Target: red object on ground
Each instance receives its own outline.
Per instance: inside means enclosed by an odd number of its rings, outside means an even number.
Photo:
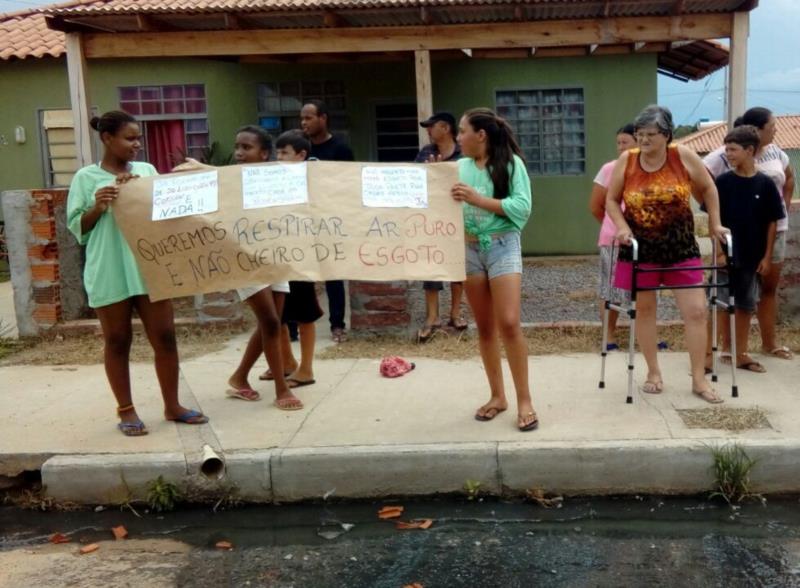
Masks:
[[[402,376],[415,368],[415,364],[408,361],[398,356],[390,356],[382,359],[380,366],[380,373],[385,377],[393,378]]]

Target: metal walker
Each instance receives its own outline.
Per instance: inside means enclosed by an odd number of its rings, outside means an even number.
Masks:
[[[608,327],[608,314],[611,309],[628,316],[630,320],[627,373],[628,383],[627,404],[633,403],[633,378],[635,347],[636,302],[637,292],[679,289],[692,289],[699,288],[710,290],[709,304],[712,311],[712,367],[711,378],[712,382],[718,382],[717,371],[718,337],[717,332],[717,308],[727,310],[730,320],[732,397],[738,397],[738,390],[736,382],[736,357],[735,310],[733,289],[729,286],[727,303],[717,297],[717,287],[729,285],[718,281],[718,270],[725,269],[728,274],[728,283],[732,282],[732,277],[735,270],[732,259],[733,247],[732,235],[727,234],[725,247],[726,265],[717,265],[717,239],[712,237],[712,265],[696,267],[692,269],[712,270],[711,282],[706,284],[683,286],[638,287],[638,274],[659,272],[680,271],[672,268],[663,268],[643,269],[639,268],[639,246],[636,238],[631,238],[632,253],[632,277],[631,302],[629,308],[609,300],[604,300],[601,358],[601,371],[599,389],[605,388],[605,372],[606,368]],[[616,260],[617,248],[616,241],[612,248],[612,260]],[[613,270],[609,281],[613,283]]]

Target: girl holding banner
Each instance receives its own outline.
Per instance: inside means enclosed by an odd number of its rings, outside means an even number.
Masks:
[[[164,402],[166,420],[189,424],[201,424],[209,421],[202,413],[183,407],[178,400],[179,363],[171,300],[151,301],[132,252],[117,226],[109,208],[118,196],[119,185],[139,176],[158,175],[151,164],[134,161],[141,146],[140,128],[135,119],[125,112],[113,111],[92,119],[91,126],[99,133],[104,149],[102,161],[82,168],[75,175],[70,187],[67,205],[67,220],[69,229],[86,249],[84,283],[90,306],[95,310],[101,325],[104,338],[104,360],[107,377],[118,404],[119,429],[125,436],[140,436],[148,433],[132,402],[129,368],[129,356],[132,339],[132,313],[137,311],[155,355],[155,366]]]
[[[459,182],[452,189],[452,198],[463,203],[466,238],[466,294],[477,324],[481,356],[490,386],[491,399],[477,410],[475,418],[480,421],[490,421],[507,408],[501,364],[500,338],[505,348],[516,391],[518,413],[517,426],[520,431],[532,431],[538,427],[539,421],[533,406],[529,389],[527,342],[521,328],[521,284],[522,266],[520,232],[528,220],[531,209],[531,185],[521,151],[507,122],[489,109],[479,108],[465,112],[460,122],[458,140],[463,157],[459,162]]]
[[[282,410],[299,410],[303,408],[303,404],[292,392],[287,381],[280,350],[280,340],[282,327],[281,318],[286,294],[290,291],[288,282],[279,282],[271,285],[267,284],[237,289],[240,298],[250,306],[258,322],[258,326],[251,336],[239,365],[229,380],[228,396],[250,401],[260,400],[260,395],[249,385],[248,374],[262,353],[266,356],[269,367],[269,379],[274,380],[276,398],[273,405]],[[239,129],[235,140],[234,157],[237,164],[262,163],[270,159],[272,144],[271,136],[261,127],[250,125]]]

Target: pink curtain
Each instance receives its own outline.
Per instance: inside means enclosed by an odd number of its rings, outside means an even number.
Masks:
[[[145,121],[147,144],[147,160],[161,173],[169,173],[174,166],[183,161],[186,154],[186,147],[183,120],[169,120],[167,121]]]

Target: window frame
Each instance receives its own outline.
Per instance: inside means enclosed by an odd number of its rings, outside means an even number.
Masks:
[[[531,171],[531,163],[526,156],[527,169],[532,176],[543,178],[558,178],[562,177],[571,178],[586,176],[588,167],[588,152],[589,136],[587,128],[587,112],[586,108],[587,100],[586,88],[583,84],[577,83],[572,84],[566,83],[562,84],[536,85],[530,86],[510,86],[494,87],[493,91],[495,112],[499,114],[499,109],[502,105],[497,104],[498,93],[512,92],[516,93],[523,92],[534,92],[543,93],[549,91],[560,91],[562,98],[565,91],[580,91],[582,96],[580,104],[583,108],[583,115],[579,117],[582,121],[582,131],[568,131],[569,133],[576,132],[583,132],[583,143],[580,147],[584,150],[583,159],[564,159],[562,150],[561,157],[557,160],[561,165],[561,171],[557,173],[545,173],[544,169],[547,162],[544,158],[544,119],[540,113],[537,118],[525,119],[508,119],[522,148],[521,134],[518,128],[519,120],[536,120],[539,124],[538,136],[540,157],[536,162],[541,169],[537,172]],[[583,170],[578,173],[564,173],[564,162],[583,162]],[[559,135],[563,138],[567,132],[562,129]],[[541,107],[546,105],[540,101],[534,106]],[[562,101],[558,105],[573,104],[578,103],[566,103]],[[560,119],[565,120],[563,112]],[[518,102],[514,106],[521,106]],[[563,149],[564,145],[558,148]]]
[[[416,97],[395,97],[397,98],[378,99],[370,101],[370,150],[373,161],[379,162],[379,151],[387,148],[380,148],[378,145],[378,123],[377,108],[380,106],[408,106],[413,105],[415,110],[415,119],[417,127],[416,137],[419,137],[419,118],[416,112]],[[409,135],[412,133],[382,133],[380,134]],[[418,139],[415,156],[419,153],[420,148]],[[404,146],[395,150],[407,149]],[[415,160],[412,158],[409,162],[410,164]]]
[[[348,107],[350,100],[348,94],[346,80],[340,79],[321,78],[323,79],[297,79],[266,81],[260,81],[256,83],[256,101],[257,125],[261,123],[261,118],[274,117],[279,120],[280,128],[278,134],[294,129],[284,127],[284,118],[300,118],[300,111],[303,104],[312,99],[319,99],[326,103],[329,109],[329,129],[331,133],[343,138],[349,143],[351,128]],[[298,99],[300,103],[300,109],[292,111],[282,109],[282,101],[283,97],[296,98],[292,96],[284,96],[280,87],[289,84],[298,84],[300,90]],[[272,97],[281,105],[281,110],[277,111],[261,108],[261,86],[276,85],[278,91],[277,95]],[[321,84],[323,91],[321,95],[304,93],[304,84]],[[325,91],[325,85],[331,83],[341,84],[341,93],[329,94]],[[343,109],[331,109],[329,97],[341,98],[343,102]],[[345,123],[345,129],[331,124],[332,117],[342,117]],[[269,133],[275,133],[274,129],[268,128]]]
[[[132,114],[138,122],[145,122],[179,120],[183,121],[192,120],[206,120],[206,132],[188,131],[188,125],[184,124],[184,138],[186,155],[190,157],[198,157],[191,152],[194,150],[209,150],[212,144],[211,135],[210,115],[211,107],[208,92],[208,85],[204,82],[177,82],[173,83],[134,84],[123,86],[116,86],[119,108],[124,111],[123,102],[134,102],[130,100],[123,100],[122,93],[123,88],[136,88],[141,92],[141,88],[161,88],[162,96],[159,100],[145,100],[139,99],[134,101],[138,104],[159,102],[163,104],[170,100],[163,97],[163,89],[172,86],[179,86],[184,88],[184,95],[182,99],[184,103],[188,100],[201,100],[198,98],[186,98],[185,91],[186,86],[202,86],[204,95],[202,99],[205,103],[205,112],[199,113],[137,114]],[[146,126],[141,124],[142,146],[137,160],[147,161],[147,144],[148,140]],[[206,135],[206,145],[199,147],[190,146],[189,141],[190,135]]]

